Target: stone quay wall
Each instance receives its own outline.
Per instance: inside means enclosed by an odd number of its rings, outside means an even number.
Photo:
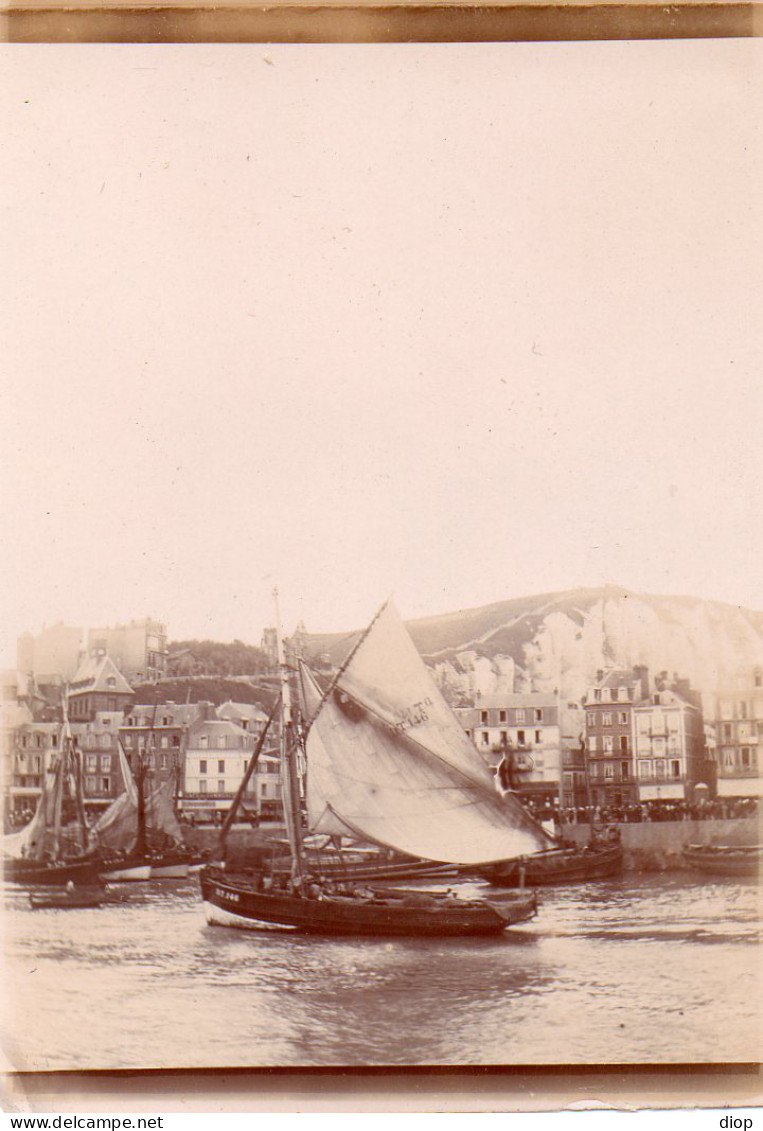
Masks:
[[[626,871],[662,871],[686,867],[682,855],[682,850],[690,844],[743,845],[754,845],[762,842],[760,822],[756,817],[746,819],[665,821],[622,823],[609,823],[607,827],[615,826],[619,831],[624,851],[624,867]],[[586,844],[590,837],[590,826],[586,824],[564,824],[562,836],[580,845]]]

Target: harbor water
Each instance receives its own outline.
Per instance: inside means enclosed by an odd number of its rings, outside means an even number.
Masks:
[[[752,880],[704,880],[679,872],[549,889],[541,893],[538,918],[498,937],[464,940],[414,940],[315,938],[274,931],[247,932],[206,925],[196,879],[119,886],[125,900],[93,910],[31,910],[27,893],[8,884],[4,890],[4,1052],[8,1065],[20,1070],[264,1066],[686,1063],[754,1061],[761,1049],[761,891]],[[498,889],[462,883],[462,894],[501,897]]]

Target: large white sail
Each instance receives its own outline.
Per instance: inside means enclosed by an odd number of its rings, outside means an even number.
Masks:
[[[500,798],[495,790],[492,775],[459,725],[413,645],[394,607],[387,603],[379,613],[324,697],[307,734],[307,805],[310,827],[316,831],[349,833],[412,855],[436,861],[470,864],[492,862],[547,849],[554,842],[512,797]]]

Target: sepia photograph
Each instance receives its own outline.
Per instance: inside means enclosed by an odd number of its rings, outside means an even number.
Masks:
[[[751,1066],[761,1053],[761,784],[763,777],[762,131],[763,53],[759,40],[583,43],[6,45],[2,46],[2,614],[1,619],[3,1071],[18,1074],[152,1070],[698,1067]]]

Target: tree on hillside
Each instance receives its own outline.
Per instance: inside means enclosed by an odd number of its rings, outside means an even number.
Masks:
[[[168,650],[171,659],[174,653],[189,652],[193,657],[196,670],[194,674],[224,677],[250,675],[267,671],[270,665],[267,655],[260,649],[237,640],[230,643],[224,643],[207,640],[186,640],[170,643]]]

